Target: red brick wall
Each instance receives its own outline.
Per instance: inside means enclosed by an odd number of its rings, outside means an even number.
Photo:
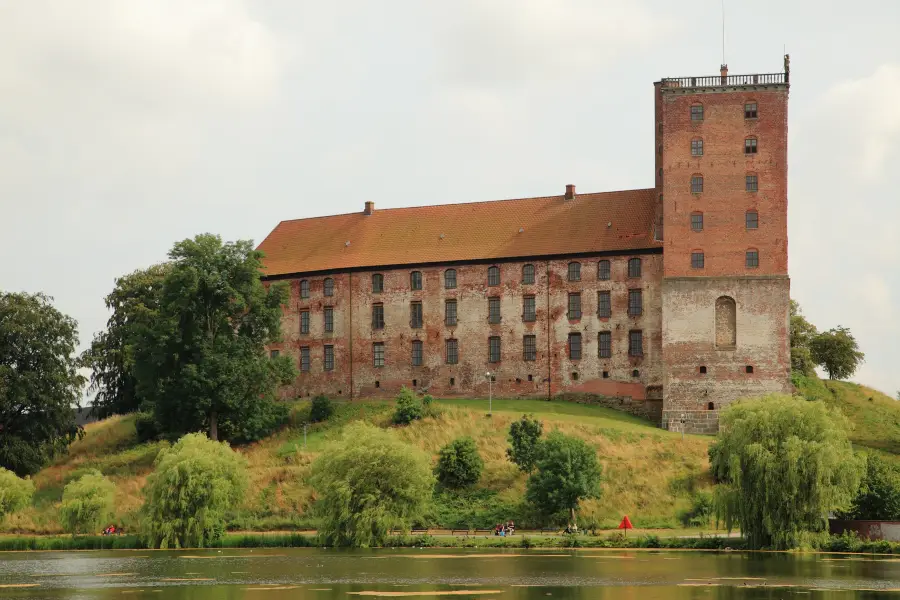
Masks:
[[[581,282],[568,282],[568,260],[535,261],[535,284],[522,284],[523,262],[494,263],[500,268],[501,281],[499,286],[487,286],[487,264],[451,266],[457,270],[457,289],[444,289],[444,266],[379,271],[384,277],[384,292],[372,293],[372,271],[330,275],[335,281],[335,297],[323,298],[323,276],[308,277],[311,289],[309,300],[299,299],[299,278],[290,280],[291,297],[284,309],[283,342],[270,347],[299,358],[300,347],[309,346],[312,360],[311,372],[300,374],[293,388],[283,391],[284,396],[325,394],[358,397],[393,395],[404,385],[440,396],[487,396],[486,372],[495,372],[494,395],[509,397],[541,397],[566,391],[626,396],[641,399],[647,395],[646,386],[662,386],[661,356],[662,352],[660,284],[663,260],[660,254],[642,254],[642,278],[628,279],[626,256],[581,258]],[[641,328],[644,338],[644,357],[628,357],[628,331]],[[644,314],[634,317],[627,316],[628,289],[642,289]],[[567,313],[569,292],[582,293],[582,319],[569,321]],[[612,318],[599,319],[597,290],[611,290]],[[598,358],[598,331],[612,331],[612,358]],[[569,359],[568,333],[582,333],[582,359],[575,361]],[[451,327],[444,324],[444,305],[447,298],[457,299],[458,325]],[[459,341],[459,364],[447,365],[445,359],[445,340],[452,337]],[[424,327],[417,329],[410,327],[410,304],[415,300],[423,303]],[[536,322],[524,322],[522,318],[524,295],[535,295]],[[378,302],[384,305],[385,329],[371,329],[372,304]],[[523,360],[523,335],[536,335],[536,361]],[[501,362],[489,363],[488,338],[493,335],[501,337]],[[328,343],[335,345],[335,371],[323,372],[323,345]],[[329,304],[335,309],[335,333],[324,334],[322,309]],[[372,343],[383,340],[386,348],[385,367],[373,366]],[[490,295],[500,297],[501,322],[495,325],[488,322]],[[311,334],[299,334],[299,309],[311,310]],[[424,341],[423,366],[412,366],[412,340]],[[599,282],[597,268],[600,258],[611,261],[611,280]],[[410,273],[414,269],[423,273],[423,290],[410,291]]]

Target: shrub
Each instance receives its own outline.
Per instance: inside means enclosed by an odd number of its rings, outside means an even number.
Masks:
[[[450,488],[464,488],[474,485],[480,478],[484,464],[474,441],[471,437],[464,437],[454,441],[441,448],[436,469],[437,480],[443,485]]]
[[[355,422],[345,427],[342,439],[323,452],[313,464],[311,482],[318,494],[316,509],[323,519],[319,531],[323,542],[327,545],[361,547],[384,545],[392,528],[404,528],[421,516],[433,492],[434,478],[431,472],[429,457],[423,452],[397,439],[393,433],[362,422]]]
[[[0,468],[0,521],[7,515],[20,511],[30,504],[34,493],[34,483],[29,479],[24,479],[17,476],[13,472],[1,467]]]
[[[115,485],[96,470],[85,474],[65,486],[59,511],[60,522],[67,533],[76,534],[96,533],[108,522],[112,515],[114,506]]]
[[[318,395],[313,400],[311,404],[310,415],[310,421],[314,423],[326,421],[334,414],[335,410],[334,405],[328,397],[323,395]]]
[[[162,548],[203,547],[220,539],[224,532],[224,512],[242,501],[247,483],[246,460],[223,442],[212,441],[202,434],[187,434],[172,447],[161,450],[155,462],[155,471],[149,476],[144,490],[145,500],[143,530],[150,546]]]
[[[523,415],[520,420],[511,423],[508,439],[511,446],[505,451],[510,461],[517,465],[522,472],[529,473],[534,470],[540,439],[543,429],[542,423],[529,415]]]
[[[887,463],[875,454],[870,454],[867,458],[866,472],[858,493],[849,511],[842,516],[849,519],[870,520],[897,520],[900,516],[900,472],[894,465]]]
[[[678,515],[679,519],[684,527],[706,527],[710,524],[715,512],[715,506],[712,494],[708,492],[699,492],[692,497],[692,506],[687,510],[680,511]]]
[[[560,516],[564,513],[569,513],[572,524],[575,524],[575,512],[581,499],[599,498],[602,470],[597,461],[596,451],[583,440],[554,431],[541,443],[536,463],[536,472],[529,477],[527,484],[526,497],[543,514],[551,518]]]
[[[396,399],[396,408],[393,417],[393,423],[400,425],[406,425],[415,420],[421,419],[424,415],[423,404],[416,398],[415,393],[404,386],[401,390]]]
[[[152,413],[144,412],[136,414],[134,423],[138,442],[142,443],[158,439],[161,435],[159,427]]]

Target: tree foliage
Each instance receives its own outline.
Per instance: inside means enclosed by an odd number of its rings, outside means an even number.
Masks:
[[[413,391],[403,386],[396,399],[396,407],[393,416],[393,423],[400,425],[406,425],[411,423],[412,421],[422,419],[425,413],[425,408],[422,401],[418,399]]]
[[[865,354],[859,350],[857,342],[848,328],[839,326],[819,334],[812,338],[809,345],[812,357],[815,363],[822,366],[832,380],[839,380],[846,379],[853,375],[860,364],[864,362]]]
[[[37,472],[50,458],[66,450],[68,444],[83,434],[76,423],[74,407],[79,402],[85,379],[77,373],[78,363],[74,353],[78,340],[76,322],[53,307],[50,298],[42,294],[0,293],[0,404],[0,466],[11,470],[20,476]]]
[[[810,350],[810,342],[818,333],[816,327],[808,321],[802,313],[800,306],[795,300],[790,300],[790,345],[792,370],[807,376],[813,376],[815,372],[815,365]]]
[[[90,347],[81,355],[81,362],[84,367],[91,369],[89,392],[95,393],[91,412],[100,419],[116,414],[125,414],[139,410],[142,402],[135,374],[135,362],[136,348],[148,328],[152,327],[159,313],[163,283],[171,267],[167,262],[139,270],[117,279],[113,290],[105,299],[106,306],[111,312],[105,330],[95,334]]]
[[[847,509],[856,493],[864,467],[862,459],[854,455],[847,437],[847,422],[840,413],[828,409],[824,404],[787,396],[773,395],[731,405],[721,413],[718,439],[710,450],[711,467],[717,480],[721,482],[716,491],[717,513],[723,517],[728,528],[738,525],[752,548],[786,549],[795,547],[803,533],[823,530],[829,512]]]
[[[152,547],[166,548],[203,547],[220,538],[225,532],[225,512],[242,501],[247,485],[247,464],[245,458],[231,449],[226,443],[210,440],[204,434],[187,434],[171,447],[161,450],[155,462],[155,470],[148,478],[144,489],[145,501],[144,507],[143,532]]]
[[[171,436],[206,429],[213,440],[253,441],[267,434],[286,419],[287,412],[284,406],[273,401],[277,385],[292,382],[296,371],[288,355],[269,359],[264,352],[265,345],[279,339],[282,311],[281,306],[287,299],[286,289],[280,285],[264,286],[260,279],[261,253],[254,250],[250,241],[224,243],[217,235],[203,234],[177,243],[169,254],[172,263],[163,281],[159,309],[152,326],[142,336],[135,359],[138,393],[149,400],[161,429]]]
[[[509,460],[518,466],[520,470],[526,473],[530,473],[534,470],[541,436],[543,432],[543,423],[530,415],[524,415],[519,419],[511,424],[508,437],[510,447],[505,451]]]
[[[11,471],[0,467],[0,522],[8,514],[15,513],[30,505],[34,492],[34,483],[29,479],[24,479],[17,476]]]
[[[94,470],[83,475],[65,486],[59,511],[60,521],[65,531],[72,534],[96,533],[110,520],[114,507],[115,485],[98,471]]]
[[[310,411],[310,421],[314,423],[325,421],[333,415],[335,410],[333,402],[326,396],[322,395],[318,395],[312,400]]]
[[[858,493],[854,499],[850,508],[843,516],[848,519],[871,520],[886,520],[893,521],[900,520],[900,470],[895,466],[886,462],[873,453],[867,456],[866,472]]]
[[[392,528],[407,526],[422,513],[433,493],[434,477],[431,472],[429,455],[398,440],[392,432],[383,430],[359,421],[346,427],[342,439],[320,455],[313,465],[312,483],[318,494],[317,511],[323,516],[320,534],[325,544],[338,546],[369,547],[383,544]]]
[[[474,440],[470,437],[465,437],[454,440],[440,449],[436,471],[437,479],[443,486],[456,489],[469,487],[477,483],[480,478],[484,464]]]
[[[591,498],[599,498],[601,493],[600,484],[602,477],[602,470],[597,460],[596,451],[581,439],[553,431],[540,443],[535,465],[537,470],[529,477],[527,484],[526,497],[544,516],[556,518],[568,513],[572,524],[575,524],[575,514],[580,501]]]

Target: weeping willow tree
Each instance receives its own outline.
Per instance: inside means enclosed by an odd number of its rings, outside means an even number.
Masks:
[[[847,438],[847,421],[841,414],[818,402],[810,402],[796,397],[774,395],[737,403],[724,410],[720,418],[720,431],[717,442],[709,449],[713,476],[721,483],[716,490],[717,511],[729,529],[739,525],[751,548],[785,549],[796,547],[803,533],[822,531],[829,513],[848,508],[856,494],[865,466],[864,459],[855,455]]]
[[[223,442],[212,441],[203,434],[187,434],[170,448],[161,450],[155,462],[155,470],[148,478],[144,491],[145,498],[143,532],[150,546],[161,548],[203,547],[220,538],[225,532],[225,511],[242,501],[247,485],[247,461]]]
[[[112,516],[114,507],[115,485],[98,471],[94,470],[83,475],[65,486],[59,511],[60,520],[64,530],[72,534],[97,533]]]
[[[319,496],[317,510],[322,518],[321,537],[326,544],[335,546],[370,547],[383,544],[393,527],[407,527],[413,519],[420,515],[433,492],[434,480],[428,455],[396,438],[392,433],[364,423],[354,423],[345,428],[343,438],[320,455],[313,465],[312,483]]]
[[[34,492],[34,483],[29,479],[24,479],[17,476],[12,472],[0,466],[0,521],[2,521],[7,514],[15,513],[27,507],[31,503]]]

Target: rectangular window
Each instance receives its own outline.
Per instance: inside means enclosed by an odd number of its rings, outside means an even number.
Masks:
[[[300,280],[300,298],[305,299],[309,298],[309,280]]]
[[[327,333],[333,332],[334,328],[334,322],[333,307],[324,307],[324,331]]]
[[[576,282],[581,280],[581,264],[577,262],[571,262],[568,266],[568,281],[572,282]]]
[[[457,273],[455,269],[447,269],[445,272],[445,289],[455,289],[457,286]]]
[[[747,211],[745,217],[745,221],[746,229],[757,229],[759,225],[759,219],[758,212],[754,211]]]
[[[411,358],[412,366],[421,366],[423,363],[423,342],[420,340],[412,340],[412,356]]]
[[[598,291],[598,317],[603,318],[607,318],[611,317],[611,291]]]
[[[611,358],[611,332],[607,331],[601,331],[598,336],[598,354],[599,358]]]
[[[745,154],[756,154],[758,150],[757,143],[757,138],[749,138],[745,140]]]
[[[693,105],[690,107],[691,121],[701,121],[704,119],[703,106],[701,105]]]
[[[534,284],[535,280],[535,269],[533,264],[527,264],[523,266],[522,284]]]
[[[457,301],[454,299],[445,300],[445,326],[457,326]]]
[[[758,251],[752,250],[754,251],[746,251],[746,268],[757,268],[759,265],[759,256]]]
[[[446,364],[458,364],[458,340],[454,339],[447,339],[446,342]]]
[[[581,293],[568,293],[568,320],[576,320],[580,319],[582,315],[581,308]]]
[[[642,315],[642,290],[638,289],[629,290],[628,299],[628,315],[633,317]]]
[[[490,336],[489,339],[489,362],[494,363],[500,362],[501,358],[501,353],[500,336]]]
[[[642,264],[640,258],[631,258],[628,262],[628,278],[640,278],[642,275]]]
[[[609,260],[601,260],[598,264],[598,280],[609,280],[611,273],[611,265]],[[662,204],[662,201],[659,202]]]
[[[383,274],[372,274],[372,289],[373,293],[379,294],[383,292]]]
[[[523,338],[523,359],[526,361],[536,361],[536,335],[525,335]]]
[[[496,286],[500,285],[500,272],[499,267],[495,266],[488,267],[488,286]]]
[[[373,344],[373,367],[384,367],[385,363],[385,344],[382,342],[377,342]]]
[[[691,140],[691,155],[697,157],[703,155],[703,140]]]
[[[274,359],[279,357],[280,355],[280,351],[278,350],[271,350],[270,353],[270,359]]]
[[[419,271],[414,271],[410,273],[410,288],[415,291],[422,290],[422,273]]]
[[[642,330],[629,331],[629,356],[636,357],[643,356]]]
[[[330,371],[334,370],[334,345],[324,345],[324,371]]]
[[[691,252],[691,268],[696,269],[703,269],[705,266],[705,257],[703,252]]]
[[[309,334],[310,330],[310,315],[308,310],[300,311],[300,334]]]
[[[745,190],[749,192],[758,192],[758,175],[747,175],[745,181]]]
[[[746,103],[744,108],[745,112],[745,119],[753,119],[757,118],[757,105],[756,101],[751,103]]]
[[[323,295],[327,297],[332,297],[334,294],[334,280],[330,278],[325,278],[323,285]]]
[[[570,333],[568,336],[569,356],[570,360],[580,360],[582,356],[581,333]]]
[[[696,232],[699,232],[703,230],[703,214],[701,213],[691,214],[691,229]]]
[[[379,329],[383,329],[385,325],[384,316],[384,307],[382,303],[373,304],[372,311],[372,329],[375,330]]]
[[[300,347],[300,372],[310,372],[310,347]]]
[[[536,301],[535,296],[531,295],[523,296],[523,321],[528,322],[532,322],[536,321]]]
[[[703,193],[703,176],[692,176],[691,181],[691,193]]]
[[[423,324],[423,308],[421,302],[412,302],[411,304],[410,323],[411,328],[422,328]]]
[[[489,323],[496,324],[501,322],[500,301],[500,297],[489,297]]]

